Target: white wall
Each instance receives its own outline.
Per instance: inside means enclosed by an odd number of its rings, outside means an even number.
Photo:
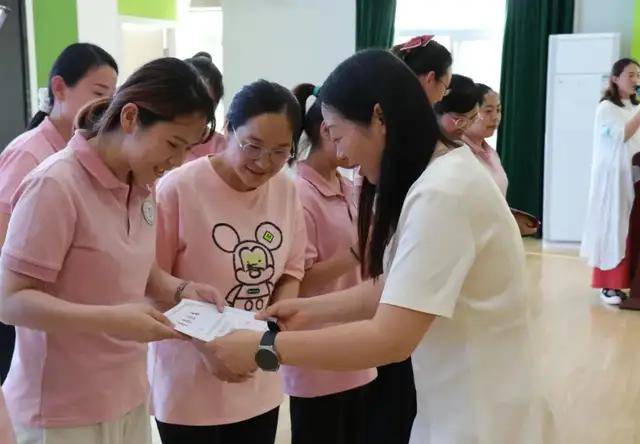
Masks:
[[[125,23],[123,23],[121,28],[122,42],[122,57],[120,63],[120,80],[121,84],[125,80],[136,70],[144,64],[150,61],[164,56],[165,47],[164,44],[164,34],[162,28]]]
[[[25,14],[27,38],[28,66],[29,76],[29,92],[30,108],[33,115],[38,108],[38,93],[37,70],[37,65],[35,43],[35,33],[33,7],[33,0],[25,0]]]
[[[120,21],[118,10],[117,0],[77,0],[77,10],[78,38],[80,42],[93,43],[103,48],[115,58],[119,64],[122,59],[122,55],[121,51],[122,47],[120,25]]]
[[[303,82],[322,83],[336,65],[355,52],[355,31],[356,13],[355,0],[223,0],[223,11],[224,78],[226,91],[225,105],[229,104],[234,94],[244,85],[260,78],[278,82],[289,88]]]
[[[197,3],[207,7],[191,8],[193,0],[179,0],[177,14],[178,18],[175,31],[176,57],[182,59],[189,58],[201,51],[206,51],[212,56],[212,60],[219,70],[224,73],[222,36],[223,20],[223,12],[221,6],[221,0],[201,0]],[[224,101],[217,107],[216,114],[217,130],[221,130],[224,120]]]
[[[621,32],[622,56],[630,56],[631,47],[634,11],[635,7],[635,0],[576,0],[575,9],[575,16],[574,31],[577,33],[592,33],[615,32]]]
[[[175,21],[160,20],[119,15],[117,0],[76,0],[77,10],[78,38],[80,42],[86,42],[95,44],[103,48],[113,56],[121,68],[117,84],[123,83],[131,72],[149,60],[167,55],[173,55],[171,49],[175,45],[170,41],[172,34],[164,35],[164,30],[175,27]],[[164,50],[166,44],[168,51]]]

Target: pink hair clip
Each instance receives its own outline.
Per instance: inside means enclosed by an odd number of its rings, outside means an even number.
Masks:
[[[403,45],[401,46],[400,51],[403,52],[408,52],[416,48],[424,47],[435,37],[432,35],[424,35],[420,36],[416,36]]]

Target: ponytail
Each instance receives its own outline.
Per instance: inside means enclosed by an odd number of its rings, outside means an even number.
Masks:
[[[301,115],[302,129],[308,140],[310,145],[311,152],[320,145],[320,130],[323,119],[321,108],[321,102],[318,98],[307,111],[306,106],[309,97],[318,94],[319,88],[312,84],[308,83],[304,83],[297,86],[292,90],[293,94],[296,98],[300,106]]]

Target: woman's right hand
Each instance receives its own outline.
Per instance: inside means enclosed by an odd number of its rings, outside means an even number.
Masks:
[[[158,341],[168,339],[188,339],[183,335],[175,330],[171,322],[159,311],[147,304],[143,303],[131,303],[112,306],[108,307],[108,314],[105,319],[107,325],[106,332],[111,336],[124,340],[129,340],[144,343]]]

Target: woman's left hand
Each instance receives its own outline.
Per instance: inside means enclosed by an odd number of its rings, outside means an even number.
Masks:
[[[255,357],[263,333],[249,330],[240,330],[217,339],[205,345],[225,367],[237,374],[247,374],[255,371],[257,368]]]

